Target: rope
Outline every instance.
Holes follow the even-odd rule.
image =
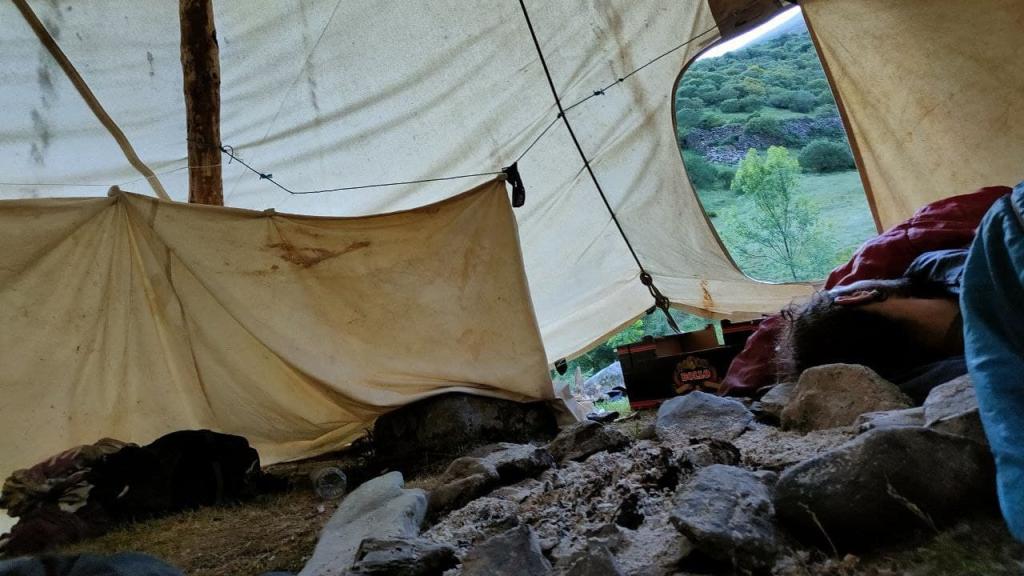
[[[663,311],[669,324],[676,333],[680,331],[668,308],[669,301],[657,288],[654,284],[652,276],[646,271],[612,207],[572,127],[566,115],[535,31],[527,9],[523,0],[518,0],[544,72],[558,111],[558,116],[563,122],[584,165],[610,216],[626,245],[640,272],[640,280],[648,289],[655,301],[655,305]]]
[[[496,171],[414,180],[342,187],[334,188],[298,191],[292,190],[276,181],[272,174],[259,171],[238,157],[230,146],[222,146],[221,151],[233,160],[238,162],[250,171],[258,175],[260,179],[268,181],[280,189],[292,195],[314,194],[371,188],[384,187],[442,181],[495,175],[507,173],[501,170]]]

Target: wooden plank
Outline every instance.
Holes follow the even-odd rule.
[[[189,186],[189,202],[214,205],[223,205],[222,176],[221,172],[219,47],[217,42],[212,0],[179,0],[179,15],[181,31],[181,59],[183,72],[188,142]]]

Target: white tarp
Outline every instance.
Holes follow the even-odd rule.
[[[217,0],[215,4],[222,73],[222,140],[247,162],[294,190],[322,189],[496,171],[516,160],[557,118],[555,105],[519,4],[514,1],[439,1],[315,0],[265,1]],[[746,316],[776,309],[809,288],[758,284],[738,272],[720,247],[685,177],[672,120],[674,83],[683,65],[718,36],[705,0],[632,1],[526,2],[559,95],[567,107],[614,83],[567,114],[636,252],[662,292],[678,306],[710,315]],[[653,304],[627,248],[611,220],[562,124],[557,121],[519,163],[528,201],[516,214],[530,289],[548,360],[572,355],[634,317]],[[187,198],[186,146],[176,1],[38,0],[30,3],[111,116],[175,200]],[[0,143],[1,197],[98,195],[113,183],[144,192],[146,187],[11,4],[0,5],[5,121]],[[491,176],[419,184],[292,196],[234,163],[224,165],[225,199],[229,206],[333,216],[361,215],[410,208],[455,195]],[[615,80],[651,63],[619,84]]]
[[[445,391],[461,391],[521,400],[553,397],[540,337],[530,302],[512,213],[502,182],[491,182],[444,202],[407,212],[348,219],[293,216],[165,202],[124,193],[111,198],[8,201],[0,203],[0,326],[0,412],[0,477],[75,445],[110,437],[143,443],[177,429],[211,428],[245,436],[268,462],[314,455],[359,437],[378,415],[414,400]]]

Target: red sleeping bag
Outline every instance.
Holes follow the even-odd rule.
[[[912,261],[920,254],[937,250],[967,248],[973,240],[976,229],[985,213],[997,199],[1011,192],[1011,188],[1003,186],[985,187],[973,193],[942,199],[922,207],[912,217],[862,245],[848,263],[833,270],[826,279],[825,288],[829,289],[868,279],[893,279],[901,277]],[[748,395],[775,383],[774,361],[776,341],[783,324],[781,316],[776,314],[767,317],[750,337],[741,353],[734,359],[723,382],[723,393],[735,395]]]

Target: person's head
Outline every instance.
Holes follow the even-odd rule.
[[[922,298],[913,296],[909,285],[901,281],[867,281],[840,289],[818,292],[807,303],[793,306],[782,312],[787,321],[778,346],[778,367],[780,380],[793,381],[807,368],[826,364],[843,363],[865,365],[886,378],[895,379],[917,367],[958,353],[956,347],[962,345],[956,336],[958,308],[955,301],[943,298]]]

